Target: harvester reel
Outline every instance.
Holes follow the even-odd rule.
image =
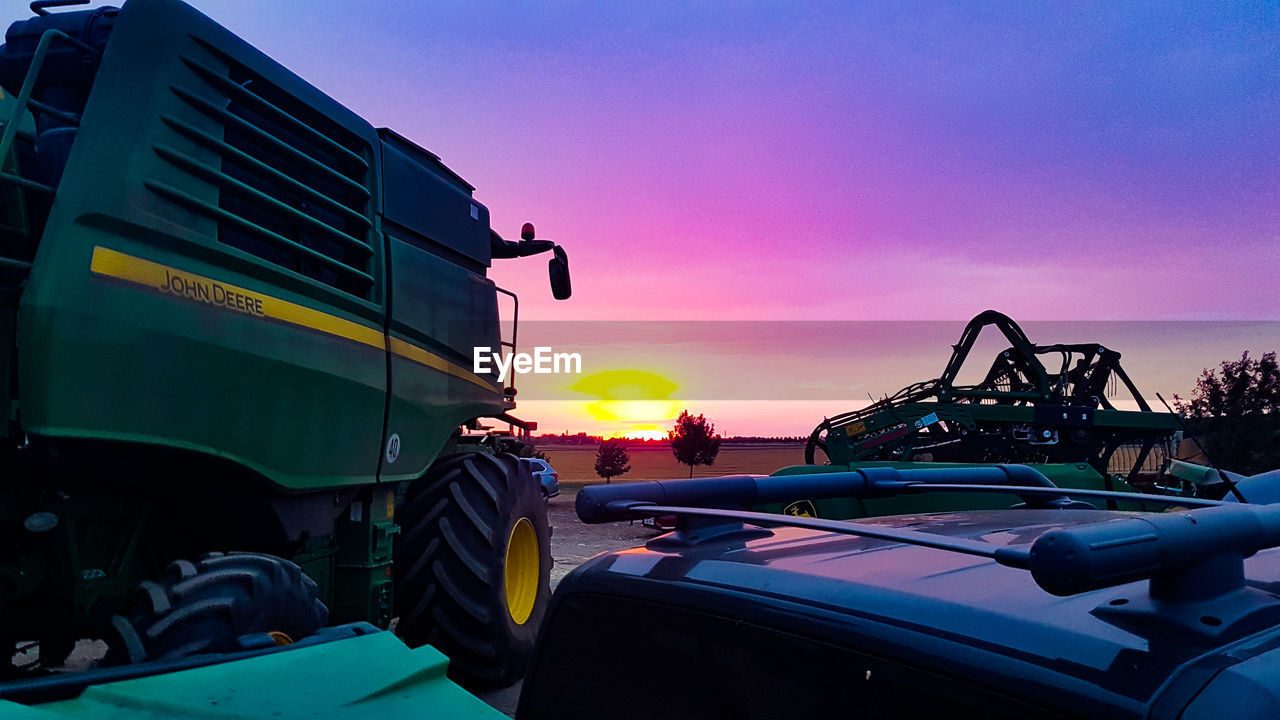
[[[549,601],[550,531],[541,489],[527,462],[505,453],[465,452],[438,460],[424,476],[410,483],[398,519],[405,531],[395,550],[397,633],[412,647],[430,643],[450,657],[450,677],[473,688],[508,686],[523,674]]]
[[[830,464],[830,459],[827,451],[826,438],[827,434],[830,429],[829,424],[825,421],[818,425],[807,439],[804,451],[804,460],[806,464],[818,464],[816,452],[821,449],[824,459],[821,464]]]
[[[1174,416],[1155,413],[1120,365],[1120,353],[1096,343],[1035,345],[1012,319],[992,310],[976,315],[964,329],[942,374],[936,379],[914,383],[863,408],[824,419],[807,439],[804,462],[817,465],[821,448],[827,464],[873,461],[1088,463],[1100,473],[1108,473],[1111,456],[1121,445],[1142,448],[1129,469],[1128,481],[1135,482],[1153,445],[1171,442],[1178,425]],[[995,357],[981,382],[971,386],[956,383],[980,333],[989,326],[998,329],[1010,346]],[[1137,411],[1115,409],[1106,396],[1121,384],[1139,407]]]
[[[111,621],[116,636],[110,644],[108,663],[118,664],[179,657],[208,652],[228,652],[244,649],[239,640],[244,635],[267,634],[280,645],[308,636],[328,623],[328,610],[317,597],[317,585],[296,564],[275,556],[256,553],[209,553],[195,563],[183,559],[170,563],[160,581],[145,581],[140,584],[135,605],[127,615],[116,615]]]

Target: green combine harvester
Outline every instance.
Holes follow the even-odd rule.
[[[498,237],[471,186],[433,155],[391,130],[377,129],[200,13],[176,0],[131,0],[121,8],[50,12],[57,1],[32,3],[36,17],[10,26],[0,51],[0,389],[10,413],[0,428],[5,482],[0,490],[0,644],[5,650],[3,698],[67,698],[49,676],[83,638],[105,640],[108,680],[205,665],[203,677],[276,673],[287,659],[209,670],[213,660],[265,653],[321,654],[320,640],[341,636],[344,684],[324,691],[358,698],[440,676],[444,659],[427,647],[393,674],[373,653],[411,652],[380,629],[398,617],[397,633],[410,647],[430,644],[450,658],[450,676],[473,687],[507,685],[522,673],[549,596],[549,530],[544,502],[526,461],[458,440],[490,418],[526,430],[535,427],[512,416],[514,389],[472,371],[473,350],[515,351],[500,335],[497,286],[485,276],[492,260],[548,252],[553,294],[570,295],[567,255],[525,225],[519,243]],[[40,692],[11,689],[34,681]]]

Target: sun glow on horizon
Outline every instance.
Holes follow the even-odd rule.
[[[629,431],[619,436],[623,438],[635,440],[663,440],[667,439],[667,433],[661,430],[651,429]]]
[[[593,419],[614,424],[616,428],[605,435],[610,438],[658,440],[667,437],[662,425],[674,419],[678,412],[678,401],[671,397],[678,386],[663,376],[643,370],[608,370],[585,377],[573,386],[575,391],[600,398],[585,404],[584,409]]]

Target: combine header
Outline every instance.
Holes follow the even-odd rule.
[[[1153,411],[1121,366],[1119,352],[1096,343],[1035,345],[1012,319],[989,309],[968,322],[940,378],[914,384],[865,408],[826,419],[814,429],[805,447],[805,463],[829,462],[836,465],[868,461],[914,461],[998,463],[1089,463],[1104,477],[1120,449],[1133,449],[1127,480],[1134,481],[1154,449],[1168,450],[1178,428],[1176,416]],[[995,325],[1011,346],[997,355],[984,379],[974,386],[957,385],[957,379],[982,329]],[[1140,409],[1118,411],[1108,399],[1108,389],[1122,383]]]

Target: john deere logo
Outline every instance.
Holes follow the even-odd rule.
[[[189,299],[257,316],[264,316],[263,298],[242,292],[213,281],[193,276],[184,275],[164,269],[165,278],[158,290]]]
[[[807,500],[802,500],[791,503],[784,508],[784,514],[791,516],[802,517],[817,517],[816,509],[812,502]]]

